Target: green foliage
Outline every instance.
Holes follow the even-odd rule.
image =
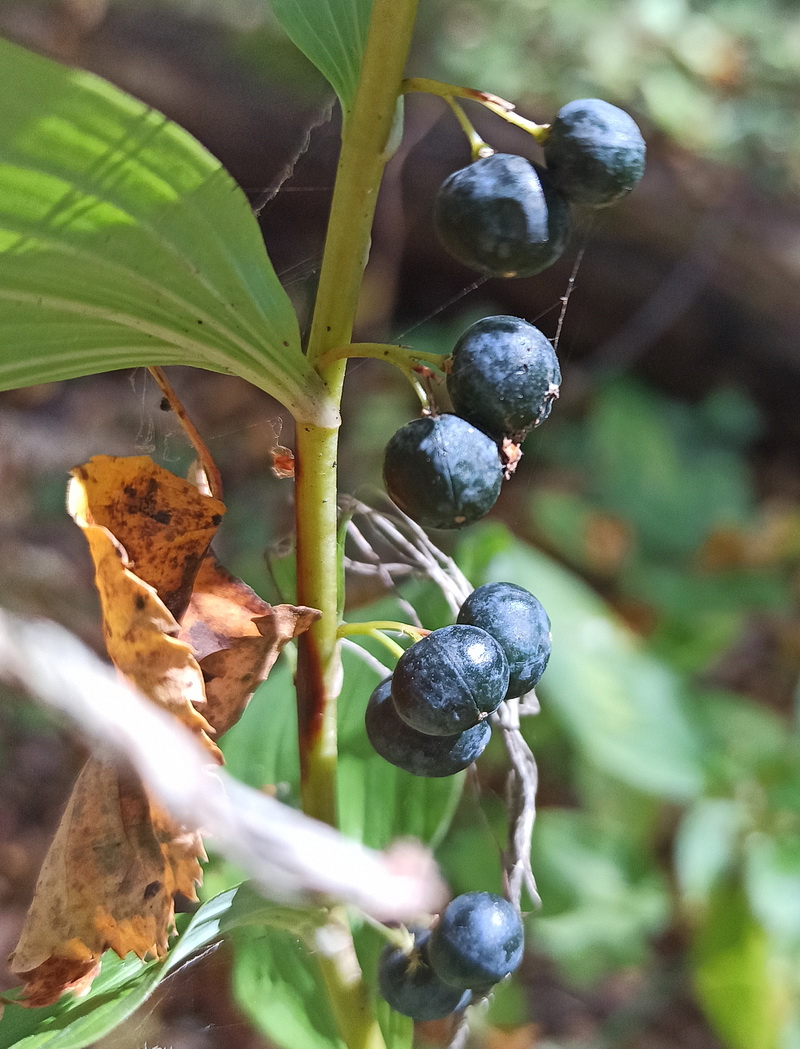
[[[224,169],[187,133],[150,108],[88,73],[67,68],[0,40],[0,300],[0,390],[138,365],[186,364],[239,375],[275,395],[301,419],[324,419],[332,410],[325,388],[300,351],[298,321],[266,255],[257,223],[244,196]]]
[[[236,938],[233,976],[233,989],[240,1007],[272,1041],[289,1049],[344,1049],[344,1043],[339,1036],[327,997],[321,974],[311,951],[311,945],[282,930],[267,929]]]
[[[582,982],[599,978],[610,970],[643,963],[648,957],[651,939],[665,928],[669,918],[669,900],[663,876],[653,865],[643,865],[635,844],[623,828],[612,834],[585,813],[547,808],[539,816],[533,842],[537,879],[544,906],[540,916],[531,922],[531,930],[541,948],[562,964],[573,979]]]
[[[796,52],[800,15],[794,5],[774,0],[755,6],[747,0],[637,0],[608,0],[600,5],[590,0],[562,0],[558,4],[532,3],[528,0],[480,0],[465,6],[456,0],[446,0],[421,13],[433,45],[441,79],[473,84],[479,67],[482,87],[519,101],[535,119],[551,120],[561,104],[575,98],[600,96],[648,114],[654,125],[679,141],[684,148],[703,151],[747,169],[749,175],[771,183],[797,182],[800,171],[800,126],[793,102],[796,85]]]
[[[287,34],[295,44],[325,76],[337,92],[345,114],[349,111],[355,95],[373,0],[269,0],[272,10]]]
[[[755,609],[774,610],[786,607],[789,595],[786,576],[780,565],[744,564],[705,568],[701,550],[728,536],[744,539],[759,526],[755,498],[745,452],[761,427],[754,404],[736,390],[719,390],[695,406],[672,400],[626,378],[605,385],[596,392],[586,419],[579,423],[553,421],[539,454],[561,469],[567,468],[574,482],[570,489],[540,485],[530,499],[531,518],[538,534],[574,567],[593,576],[614,582],[621,594],[652,606],[659,614],[653,639],[654,652],[681,671],[701,671],[743,628],[747,615]]]
[[[740,887],[724,883],[712,892],[708,914],[697,935],[694,946],[695,985],[702,1004],[713,1025],[730,1049],[778,1049],[787,1004],[785,982],[771,962],[768,935],[752,916]]]
[[[9,1003],[0,1021],[0,1049],[83,1049],[106,1035],[124,1021],[146,1001],[164,979],[202,949],[220,941],[223,935],[243,926],[275,923],[301,930],[314,924],[314,916],[281,908],[267,902],[246,883],[207,901],[190,920],[164,961],[144,963],[131,956],[121,960],[109,952],[104,956],[101,975],[94,982],[90,997],[83,999],[67,996],[51,1007],[31,1010]]]
[[[743,525],[752,519],[754,500],[747,467],[741,453],[741,433],[731,433],[726,426],[729,416],[717,399],[708,405],[708,413],[667,398],[628,378],[608,383],[596,391],[588,417],[579,424],[564,424],[551,434],[543,451],[547,458],[567,465],[585,477],[588,500],[632,526],[641,555],[652,560],[684,557],[696,551],[715,528]],[[730,402],[730,416],[753,409],[749,401],[742,409],[739,399]]]

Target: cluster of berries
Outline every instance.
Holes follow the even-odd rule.
[[[494,316],[476,322],[461,336],[445,366],[454,413],[417,419],[397,431],[386,449],[384,476],[389,495],[411,518],[428,527],[459,528],[483,516],[497,500],[504,475],[511,474],[525,434],[548,417],[562,379],[551,342],[534,326],[516,317]],[[503,700],[521,696],[535,686],[549,662],[550,620],[536,597],[511,582],[482,585],[464,602],[455,625],[436,630],[405,650],[392,676],[376,687],[366,708],[366,731],[375,750],[395,766],[420,776],[447,776],[466,768],[484,750],[490,735],[489,716]],[[434,209],[434,223],[442,243],[461,262],[489,276],[533,276],[554,262],[564,250],[571,228],[571,203],[603,208],[631,190],[644,172],[645,146],[640,131],[628,114],[598,99],[578,100],[562,108],[543,139],[546,170],[522,157],[492,153],[450,176],[439,190]],[[518,967],[523,951],[523,929],[518,913],[508,901],[488,892],[471,892],[452,900],[433,929],[411,929],[407,948],[387,947],[381,957],[378,976],[381,994],[394,1009],[416,1020],[438,1019],[464,1007]]]
[[[500,896],[487,892],[470,892],[457,897],[447,906],[433,930],[411,929],[412,946],[407,950],[395,947],[385,947],[379,963],[378,976],[381,995],[395,1010],[416,1020],[435,1020],[466,1007],[476,997],[484,996],[491,987],[515,970],[522,959],[524,940],[522,923],[514,907]]]
[[[408,648],[399,660],[392,676],[379,684],[370,697],[365,714],[366,733],[373,747],[386,761],[414,775],[430,777],[450,776],[466,768],[482,753],[491,735],[489,716],[504,699],[520,697],[535,687],[545,670],[551,651],[550,620],[540,602],[524,588],[502,581],[478,587],[462,604],[456,624],[435,630]]]
[[[455,412],[416,419],[396,432],[387,446],[383,474],[388,494],[403,511],[423,526],[443,529],[463,527],[485,515],[498,499],[503,478],[513,472],[521,442],[529,431],[547,418],[560,387],[561,375],[556,353],[544,333],[523,319],[507,316],[483,317],[464,332],[446,363],[448,392]],[[439,189],[434,208],[434,223],[442,243],[459,260],[488,276],[533,276],[554,262],[564,250],[571,227],[570,202],[597,207],[607,206],[631,190],[644,173],[645,145],[637,125],[627,113],[599,99],[577,100],[561,108],[543,143],[547,170],[522,157],[496,153],[480,159],[450,176]]]
[[[644,172],[645,144],[636,122],[622,110],[599,99],[581,99],[563,106],[550,126],[543,143],[546,169],[520,156],[498,153],[481,158],[450,176],[439,189],[434,208],[434,222],[439,237],[449,252],[468,266],[492,277],[529,277],[550,266],[563,252],[571,230],[571,202],[596,208],[610,205],[632,190]]]

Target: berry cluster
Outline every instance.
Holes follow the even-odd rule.
[[[460,608],[456,624],[435,630],[407,649],[398,662],[393,675],[376,687],[364,713],[367,735],[377,753],[397,767],[418,776],[439,777],[452,775],[468,767],[482,752],[490,738],[489,716],[504,699],[517,698],[536,686],[546,667],[551,646],[549,617],[538,600],[522,587],[503,582],[487,584],[473,591]]]
[[[503,700],[522,696],[537,684],[547,665],[551,649],[550,620],[540,602],[524,588],[504,581],[478,587],[463,603],[454,625],[435,630],[408,648],[400,658],[393,675],[378,686],[370,697],[365,716],[367,735],[376,751],[390,763],[417,776],[440,777],[462,771],[480,755],[490,738],[489,716]],[[438,1019],[465,1007],[517,968],[523,953],[523,927],[517,911],[506,899],[488,892],[470,892],[457,897],[447,906],[433,930],[412,929],[408,948],[386,947],[381,956],[378,975],[381,994],[395,1010],[418,1021]]]
[[[536,327],[517,317],[494,316],[481,319],[464,332],[444,365],[453,413],[420,417],[398,430],[387,446],[384,465],[386,489],[400,508],[421,525],[454,529],[479,519],[495,504],[503,478],[512,474],[524,436],[548,417],[562,378],[552,344]],[[522,696],[537,684],[548,663],[551,642],[549,617],[534,595],[512,583],[493,583],[477,588],[461,606],[456,624],[433,631],[402,653],[393,675],[374,689],[365,714],[367,735],[376,751],[390,763],[418,776],[441,777],[463,770],[481,754],[490,737],[489,717],[503,700]],[[549,128],[539,127],[547,169],[520,157],[473,149],[478,159],[443,182],[434,205],[434,225],[443,244],[458,260],[491,277],[533,276],[554,262],[564,250],[571,228],[571,203],[603,208],[631,190],[644,172],[645,145],[638,128],[626,112],[591,98],[564,105]],[[463,1008],[517,968],[523,953],[523,929],[518,913],[509,901],[488,892],[471,892],[452,900],[432,930],[411,929],[407,946],[384,949],[378,973],[381,994],[394,1009],[416,1020],[437,1019]]]
[[[518,967],[523,954],[524,938],[522,923],[514,907],[500,896],[487,892],[470,892],[457,897],[447,906],[433,930],[411,929],[412,945],[409,951],[394,947],[384,948],[379,964],[378,977],[381,994],[395,1010],[416,1020],[439,1019],[470,1004],[474,995],[481,996]]]
[[[434,225],[443,244],[453,256],[475,270],[494,277],[530,277],[551,265],[563,253],[571,228],[570,202],[598,208],[611,204],[632,190],[644,172],[645,144],[638,126],[627,113],[600,99],[582,99],[563,106],[547,132],[543,144],[546,169],[522,157],[500,153],[484,156],[450,176],[441,186],[434,205]]]
[[[546,419],[559,392],[561,374],[555,351],[546,336],[529,322],[512,316],[493,316],[479,320],[464,332],[444,366],[454,414],[431,415],[410,422],[391,437],[384,458],[384,479],[389,495],[404,512],[423,526],[442,529],[459,528],[483,517],[497,501],[503,478],[512,474],[525,435]],[[644,172],[645,145],[637,125],[627,113],[596,98],[571,102],[558,112],[543,141],[546,169],[522,157],[497,153],[481,157],[448,178],[441,186],[434,205],[434,225],[443,244],[456,258],[482,273],[498,277],[531,276],[551,265],[565,249],[571,226],[571,202],[602,208],[632,190]]]

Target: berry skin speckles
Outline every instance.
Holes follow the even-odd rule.
[[[407,515],[423,526],[442,529],[460,528],[479,519],[491,509],[500,494],[503,472],[495,441],[467,421],[451,414],[415,419],[397,431],[387,445],[384,461],[384,480],[388,494]]]
[[[415,930],[410,930],[414,938],[413,949],[408,953],[397,947],[387,946],[381,954],[378,969],[378,984],[382,996],[395,1011],[418,1021],[424,1021],[440,1019],[459,1009],[464,1009],[471,999],[471,993],[444,983],[431,968],[427,950],[430,934],[428,930]]]
[[[612,204],[632,190],[644,174],[646,146],[638,126],[628,113],[600,99],[579,99],[566,104],[558,113],[552,124],[544,145],[545,161],[553,181],[570,201],[597,208]]]
[[[365,722],[367,735],[377,753],[391,764],[416,776],[431,777],[443,777],[453,775],[465,769],[476,760],[485,748],[492,734],[488,719],[453,736],[436,736],[420,732],[407,724],[398,714],[391,696],[392,678],[387,678],[372,693],[365,712]]]
[[[505,698],[516,698],[526,693],[538,683],[549,661],[551,649],[551,623],[546,611],[536,597],[520,586],[505,582],[488,583],[474,590],[464,602],[457,617],[457,622],[480,627],[492,635],[506,654],[510,670],[508,691]]]
[[[537,327],[517,317],[501,315],[483,318],[472,324],[460,337],[453,351],[447,385],[455,412],[497,440],[507,437],[519,443],[530,429],[544,421],[549,415],[553,402],[558,396],[561,380],[560,366],[551,343]]]
[[[507,660],[499,644],[486,631],[470,625],[455,625],[437,629],[407,649],[398,662],[393,675],[391,691],[397,712],[405,722],[418,731],[437,736],[449,736],[475,726],[495,710],[507,692],[509,670]]]
[[[521,920],[513,906],[504,898],[488,892],[471,892],[456,897],[445,909],[431,936],[429,951],[431,965],[438,976],[446,983],[458,988],[486,988],[498,982],[516,969],[521,962],[524,946],[524,934]]]
[[[434,205],[434,225],[439,239],[451,255],[471,268],[493,277],[528,277],[540,272],[552,264],[564,251],[571,229],[570,206],[542,168],[520,156],[497,153],[476,161],[448,177],[439,189]]]

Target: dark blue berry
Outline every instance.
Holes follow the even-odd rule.
[[[414,937],[414,945],[410,954],[388,945],[381,954],[378,969],[378,982],[381,995],[395,1011],[418,1021],[440,1019],[459,1009],[465,1008],[470,1003],[471,993],[443,982],[430,967],[427,955],[427,946],[430,934],[427,930],[412,930]]]
[[[453,351],[447,385],[455,412],[498,440],[507,437],[520,441],[530,429],[547,418],[554,400],[558,395],[561,377],[558,361],[551,343],[539,329],[519,318],[503,315],[483,318],[470,326],[459,339]]]
[[[637,123],[624,111],[600,99],[580,99],[569,103],[560,110],[552,124],[544,146],[545,160],[553,181],[570,201],[600,208],[612,203],[632,190],[644,174],[646,146]]]
[[[447,906],[432,934],[428,947],[431,966],[443,981],[457,988],[486,988],[504,978],[519,966],[523,954],[524,936],[521,920],[513,906],[504,898],[488,892],[470,892],[457,897]]]
[[[397,712],[406,723],[420,732],[436,736],[450,736],[473,727],[494,711],[506,695],[508,684],[508,664],[501,647],[486,631],[470,625],[453,625],[436,630],[407,649],[399,660],[392,678],[391,693]]]
[[[461,771],[474,762],[486,747],[491,734],[489,722],[485,720],[462,732],[451,736],[436,736],[420,732],[408,725],[398,714],[391,696],[391,678],[387,678],[373,691],[365,711],[365,722],[367,735],[376,752],[391,764],[414,775],[428,777],[446,777]]]
[[[501,487],[503,471],[496,445],[487,435],[456,415],[446,414],[434,417],[416,419],[396,432],[387,445],[384,463],[384,478],[387,491],[393,500],[409,517],[424,526],[443,529],[459,528],[484,516],[497,500]]]
[[[571,220],[569,205],[544,170],[523,157],[498,153],[478,160],[448,177],[439,189],[434,205],[434,224],[441,242],[452,255],[469,267],[491,276],[522,277],[534,275],[551,265],[563,252],[570,232]]]
[[[551,651],[550,620],[541,603],[527,590],[512,583],[498,582],[484,585],[472,592],[462,605],[456,622],[479,627],[492,635],[506,654],[510,671],[507,698],[519,697],[536,686],[547,665]]]

